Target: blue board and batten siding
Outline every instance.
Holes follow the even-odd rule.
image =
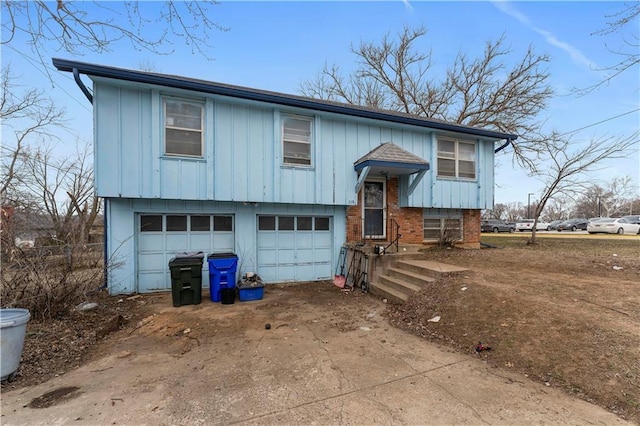
[[[109,287],[112,294],[140,291],[166,290],[170,283],[166,266],[173,247],[165,235],[157,235],[158,241],[164,238],[166,250],[156,253],[140,245],[139,214],[228,214],[234,217],[233,249],[241,257],[242,271],[265,271],[267,281],[279,281],[282,276],[304,279],[329,278],[338,256],[339,249],[346,239],[346,207],[356,204],[354,162],[382,143],[391,142],[429,162],[432,166],[411,196],[407,190],[412,177],[400,177],[399,206],[448,209],[479,209],[492,208],[494,141],[477,139],[476,180],[436,179],[437,155],[437,134],[429,129],[378,120],[280,106],[259,102],[158,87],[94,77],[95,176],[98,195],[108,199],[107,218],[109,225],[107,236],[108,255],[115,267],[109,269]],[[166,95],[202,102],[204,106],[203,158],[183,158],[164,155],[163,99]],[[283,113],[313,117],[312,167],[288,167],[282,165],[281,121]],[[257,229],[258,215],[330,216],[331,220],[330,234],[261,234]],[[282,238],[284,246],[271,248],[266,238]],[[308,262],[311,253],[319,254],[320,262]],[[286,256],[298,256],[295,267]],[[143,244],[152,244],[153,238],[144,236]],[[280,265],[270,263],[280,255]],[[141,273],[139,266],[141,261],[147,262]],[[313,241],[314,247],[304,246],[309,241]]]
[[[478,143],[477,180],[467,181],[436,179],[436,135],[428,130],[396,124],[392,126],[379,121],[342,117],[327,113],[322,114],[250,103],[234,104],[222,97],[180,96],[185,99],[205,100],[204,157],[197,159],[163,156],[162,96],[158,90],[140,90],[95,83],[94,88],[95,100],[96,162],[95,168],[97,193],[103,197],[265,202],[326,205],[353,205],[356,201],[354,190],[357,179],[352,163],[383,142],[391,142],[429,161],[432,166],[412,195],[400,201],[403,206],[445,208],[490,208],[493,201],[493,141]],[[314,116],[312,168],[295,168],[282,166],[280,119],[282,112]]]

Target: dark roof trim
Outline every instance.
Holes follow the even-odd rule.
[[[398,168],[412,169],[417,171],[420,170],[429,170],[431,166],[427,163],[419,163],[397,162],[378,160],[366,160],[362,162],[355,165],[354,168],[357,172],[367,166],[375,167]]]
[[[279,93],[263,91],[244,87],[228,85],[180,77],[99,65],[56,58],[52,58],[53,64],[60,71],[79,73],[88,75],[149,84],[233,97],[282,105],[379,120],[467,134],[500,140],[507,139],[515,140],[517,135],[469,127],[460,125],[420,118],[411,115],[373,109]]]

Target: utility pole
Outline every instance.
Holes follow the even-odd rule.
[[[531,219],[530,208],[530,199],[531,195],[534,195],[534,193],[528,193],[528,197],[527,212],[527,218],[530,219]]]

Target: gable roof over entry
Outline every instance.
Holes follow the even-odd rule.
[[[420,157],[407,151],[393,143],[389,142],[380,145],[359,159],[354,164],[354,170],[360,174],[355,189],[357,194],[368,176],[402,176],[406,175],[417,174],[414,178],[409,187],[409,194],[411,194],[426,172],[430,167],[429,163]]]

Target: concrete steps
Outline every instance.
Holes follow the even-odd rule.
[[[398,260],[381,275],[372,281],[370,285],[370,291],[371,293],[384,298],[393,303],[401,304],[405,302],[416,292],[422,289],[424,285],[433,282],[439,278],[460,274],[468,271],[469,269],[437,262],[424,260]]]

